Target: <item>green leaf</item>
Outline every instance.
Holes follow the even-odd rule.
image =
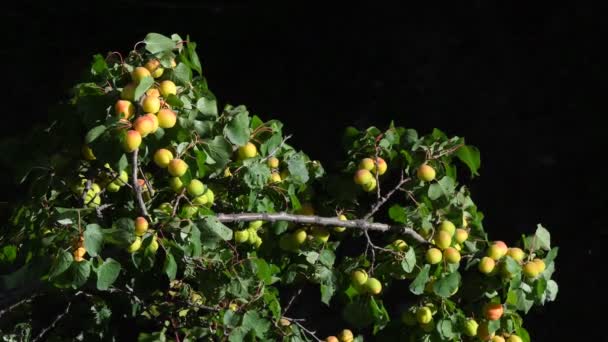
[[[88,279],[90,275],[91,267],[90,263],[87,259],[79,262],[73,262],[70,267],[70,271],[72,276],[72,288],[78,288],[85,284]]]
[[[102,248],[103,238],[103,234],[100,226],[96,224],[90,224],[86,226],[84,234],[84,246],[87,252],[90,256],[95,257],[98,255]]]
[[[154,84],[154,80],[153,77],[149,76],[145,76],[140,82],[137,86],[134,92],[134,100],[137,102],[144,93]]]
[[[187,49],[191,63],[191,67],[199,73],[199,75],[202,75],[202,70],[199,58],[196,51],[196,43],[192,42],[188,42],[187,47]]]
[[[469,145],[465,145],[456,150],[455,154],[460,160],[468,166],[472,176],[478,176],[478,170],[480,166],[480,151],[475,146]]]
[[[73,258],[72,254],[64,250],[60,250],[54,260],[53,264],[49,273],[49,278],[54,278],[60,275],[68,269],[73,262]]]
[[[404,258],[401,262],[401,266],[403,270],[407,273],[411,273],[414,268],[416,264],[416,256],[415,252],[413,248],[408,248]]]
[[[261,189],[266,186],[271,175],[270,168],[266,164],[258,163],[253,163],[247,167],[244,177],[245,182],[250,188],[255,189]]]
[[[302,152],[298,152],[300,153],[293,154],[287,161],[288,168],[291,180],[296,184],[304,184],[309,181],[309,177],[308,170],[306,166],[306,159]]]
[[[559,248],[560,247],[553,247],[547,254],[544,259],[545,264],[548,265],[552,263],[557,256]]]
[[[229,342],[242,342],[246,340],[247,335],[250,330],[248,328],[244,327],[239,327],[235,329],[233,329],[230,333],[229,338]]]
[[[455,182],[452,178],[448,176],[444,176],[443,178],[436,183],[430,184],[428,191],[428,196],[431,200],[435,200],[443,196],[449,198],[454,192],[456,186]]]
[[[550,235],[549,231],[540,224],[538,224],[537,229],[534,236],[532,248],[537,249],[543,249],[548,251],[551,249],[550,244]]]
[[[101,266],[97,270],[97,289],[104,291],[108,289],[117,279],[120,273],[121,267],[120,263],[115,260],[111,258],[107,258]]]
[[[170,280],[172,281],[175,279],[177,271],[177,265],[175,260],[173,256],[170,252],[167,252],[166,257],[163,268],[163,270]]]
[[[456,271],[446,276],[441,278],[434,282],[433,287],[433,291],[438,295],[444,298],[448,297],[457,289],[459,285],[461,280],[461,276],[459,272]]]
[[[214,167],[218,169],[223,168],[227,164],[232,153],[232,145],[222,136],[217,135],[213,140],[207,140],[203,147],[208,156],[215,162]]]
[[[100,125],[93,128],[87,132],[85,139],[85,144],[89,144],[94,141],[105,132],[107,128],[106,127],[105,125]]]
[[[242,146],[248,143],[250,134],[249,123],[250,120],[247,112],[241,112],[233,117],[230,121],[224,128],[224,134],[229,141],[238,146]]]
[[[99,54],[95,54],[93,58],[93,62],[91,66],[91,74],[96,75],[100,75],[107,71],[108,70],[108,66],[103,56]]]
[[[203,232],[210,232],[221,239],[227,241],[231,240],[233,236],[232,230],[219,221],[216,217],[212,216],[208,216],[201,220],[200,219],[199,229]]]
[[[202,114],[207,115],[213,116],[217,116],[218,112],[217,107],[217,100],[213,97],[206,97],[204,96],[197,100],[196,107]]]
[[[395,205],[391,206],[388,212],[389,213],[389,217],[394,221],[398,223],[405,224],[407,218],[406,213],[406,209],[398,204],[393,204]]]
[[[192,78],[192,72],[190,68],[184,63],[179,63],[174,69],[174,75],[177,80],[181,83],[183,84],[187,84],[191,82]]]
[[[169,38],[163,35],[156,33],[150,33],[145,37],[144,42],[146,45],[146,50],[153,54],[156,54],[165,51],[170,51],[176,48],[176,43]]]
[[[254,310],[249,310],[251,311],[247,311],[243,317],[242,326],[243,327],[249,330],[254,331],[256,336],[262,338],[264,337],[266,333],[270,328],[271,324],[268,320],[260,316],[258,312]]]
[[[323,249],[319,254],[319,261],[324,265],[331,268],[333,265],[335,261],[335,256],[334,252],[328,249]]]
[[[414,294],[419,295],[423,293],[424,291],[425,286],[429,279],[429,274],[430,266],[429,264],[425,264],[421,271],[419,273],[414,280],[410,285],[410,291]]]
[[[547,301],[553,301],[555,300],[558,293],[558,284],[553,280],[548,280],[546,286],[546,293]]]
[[[437,323],[437,330],[441,336],[444,340],[452,340],[456,335],[452,321],[448,319],[443,319],[438,322]]]

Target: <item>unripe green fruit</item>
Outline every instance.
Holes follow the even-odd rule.
[[[354,287],[359,288],[363,286],[367,281],[368,280],[368,276],[366,272],[365,271],[361,269],[357,269],[351,273],[351,281]]]
[[[504,242],[500,241],[495,241],[489,248],[487,252],[487,256],[495,260],[499,260],[500,259],[506,255],[508,248],[506,244]]]
[[[348,329],[344,329],[338,334],[338,338],[340,341],[341,342],[352,342],[354,338],[352,331]]]
[[[139,117],[134,121],[133,128],[140,133],[140,134],[143,138],[153,131],[154,127],[154,121],[149,117],[145,115]]]
[[[514,259],[516,261],[520,262],[524,259],[525,255],[524,251],[521,249],[517,247],[510,247],[512,248],[508,248],[507,255]]]
[[[160,83],[160,92],[162,96],[166,98],[170,95],[176,95],[177,91],[177,89],[175,83],[169,80],[165,80]]]
[[[137,217],[135,220],[135,234],[136,236],[140,236],[144,235],[147,230],[149,225],[147,221],[144,217]]]
[[[431,181],[435,179],[436,173],[434,169],[430,166],[426,164],[423,164],[418,168],[417,173],[418,178],[423,181],[427,182]]]
[[[415,314],[413,312],[409,311],[405,311],[401,316],[401,320],[405,325],[409,326],[413,326],[417,325],[417,318]]]
[[[97,159],[96,158],[91,148],[87,145],[83,145],[81,149],[81,152],[85,160],[89,160],[89,161],[93,160]]]
[[[492,342],[505,342],[505,339],[501,336],[496,335],[494,336],[489,340]]]
[[[133,253],[140,249],[142,242],[141,238],[138,236],[137,236],[134,241],[127,249],[127,250],[129,253]]]
[[[120,189],[120,185],[114,182],[110,182],[106,187],[106,190],[109,192],[118,192]]]
[[[240,160],[251,158],[255,157],[257,154],[257,148],[253,143],[249,142],[245,145],[239,147],[237,153]]]
[[[499,320],[502,315],[504,311],[503,305],[499,303],[489,303],[484,306],[484,315],[486,319],[491,320]]]
[[[495,266],[495,261],[491,258],[487,257],[483,257],[480,261],[478,265],[478,268],[480,272],[485,274],[489,274],[494,270]]]
[[[445,220],[443,221],[442,221],[439,227],[439,230],[448,232],[451,235],[449,236],[453,236],[456,230],[456,228],[454,224],[451,221]]]
[[[248,230],[239,230],[241,231],[236,231],[234,234],[234,238],[236,243],[243,243],[249,240],[249,234]]]
[[[195,216],[198,212],[198,208],[197,206],[188,204],[184,206],[182,210],[182,214],[183,218],[189,219]]]
[[[134,106],[130,101],[126,100],[118,100],[114,106],[115,112],[118,117],[123,117],[126,119],[128,119],[133,116],[135,112],[135,108]]]
[[[336,232],[344,232],[346,229],[346,227],[337,226],[332,229]],[[345,215],[341,214],[339,217],[339,220],[344,221],[348,220]]]
[[[431,248],[429,249],[428,249],[425,256],[426,260],[429,264],[435,264],[439,263],[442,259],[442,253],[439,249],[435,248]]]
[[[267,160],[267,164],[269,168],[275,169],[279,167],[279,162],[278,158],[274,157],[271,157]]]
[[[539,274],[543,272],[546,268],[546,266],[543,260],[538,258],[534,258],[532,262],[534,262],[538,267]]]
[[[146,96],[142,102],[142,109],[147,113],[152,113],[154,114],[160,111],[161,105],[160,99],[158,97],[150,96]]]
[[[132,78],[133,81],[138,84],[142,80],[149,75],[151,78],[151,74],[149,70],[144,67],[136,67],[131,74]]]
[[[169,179],[169,185],[174,192],[179,193],[181,192],[184,186],[183,183],[179,177],[173,177]]]
[[[324,243],[328,241],[330,235],[329,231],[325,228],[320,226],[316,226],[312,228],[311,234],[315,240]]]
[[[270,183],[279,183],[283,180],[282,179],[279,173],[275,172],[272,172],[270,176]]]
[[[170,162],[173,158],[173,154],[167,149],[160,149],[155,152],[153,158],[156,165],[162,168],[166,168],[169,164]]]
[[[209,200],[207,195],[205,194],[199,196],[194,198],[192,202],[196,205],[200,205],[200,206],[208,204]]]
[[[165,202],[160,205],[159,206],[157,209],[167,215],[171,215],[173,210],[171,203],[167,202]]]
[[[427,324],[431,322],[432,318],[432,313],[430,308],[425,306],[421,306],[423,307],[418,308],[416,312],[416,318],[419,324]]]
[[[157,116],[159,127],[164,128],[170,128],[174,127],[177,121],[177,114],[173,111],[169,109],[160,109],[158,112]]]
[[[258,236],[257,235],[257,239],[256,239],[253,244],[256,249],[260,247],[263,242],[262,238]]]
[[[114,182],[115,182],[120,186],[126,185],[128,181],[128,174],[125,170],[121,170],[118,177]]]
[[[442,250],[447,248],[451,245],[452,239],[451,234],[448,232],[440,230],[437,234],[435,238],[435,244]]]
[[[464,324],[464,334],[467,336],[473,337],[477,335],[478,326],[479,326],[477,322],[473,319],[467,319]]]
[[[455,248],[449,247],[444,250],[443,255],[443,256],[448,263],[454,264],[458,264],[461,259],[461,255]]]
[[[523,342],[522,338],[517,335],[513,334],[507,338],[506,342]]]
[[[396,239],[398,240],[393,241],[391,245],[393,246],[393,248],[399,251],[405,251],[407,248],[407,244],[404,240],[400,239]]]
[[[151,254],[155,254],[157,251],[159,247],[159,244],[155,235],[154,237],[153,235],[152,240],[148,246],[147,249]]]
[[[176,158],[171,160],[168,165],[168,173],[175,177],[180,177],[184,175],[188,169],[188,165],[185,161]]]
[[[134,97],[135,91],[137,85],[133,83],[130,83],[123,87],[120,97],[123,100],[134,101]]]
[[[360,169],[355,172],[353,179],[356,184],[360,185],[364,185],[370,183],[374,178],[372,174],[369,170],[364,169]]]
[[[372,178],[370,182],[362,185],[362,189],[366,192],[370,192],[374,190],[376,188],[377,184],[376,179],[374,178]]]
[[[138,149],[141,144],[142,140],[142,138],[139,132],[135,130],[131,130],[127,131],[125,139],[123,143],[123,147],[125,151],[126,152],[132,152]]]
[[[92,183],[91,186],[91,191],[93,191],[93,193],[98,194],[100,191],[101,193],[101,187],[96,183]]]
[[[377,295],[381,293],[382,289],[382,285],[378,279],[371,277],[369,277],[366,282],[365,281],[364,287],[366,291],[367,292],[373,295]]]
[[[250,228],[247,229],[249,235],[249,239],[248,240],[249,244],[255,244],[256,241],[259,237],[256,231]]]
[[[189,195],[194,197],[202,195],[205,191],[205,187],[203,183],[199,180],[198,179],[195,179],[191,180],[187,187],[187,191]]]
[[[207,188],[206,192],[204,194],[208,199],[208,204],[211,205],[214,203],[215,195],[214,197],[214,192],[209,188]]]
[[[304,229],[300,228],[292,233],[291,235],[295,246],[299,246],[303,244],[305,242],[307,235],[306,231]]]
[[[374,163],[373,159],[369,158],[365,158],[361,160],[358,166],[359,169],[363,169],[365,170],[372,171],[374,168]]]
[[[288,178],[289,177],[289,173],[288,169],[284,169],[280,171],[281,180],[284,180]]]
[[[454,236],[454,240],[459,244],[460,244],[467,240],[469,235],[467,231],[464,229],[458,228],[460,229],[456,229]]]
[[[523,267],[522,272],[526,277],[530,278],[534,278],[536,277],[540,274],[540,270],[538,264],[534,262],[527,262]]]
[[[255,221],[250,221],[249,224],[249,228],[256,230],[257,230],[262,227],[262,226],[264,223],[265,222],[261,220],[257,220]]]

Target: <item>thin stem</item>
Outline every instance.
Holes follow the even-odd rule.
[[[147,211],[145,203],[142,196],[142,191],[140,186],[139,186],[137,174],[139,168],[138,165],[138,149],[134,150],[132,156],[132,185],[136,195],[137,201],[139,205],[140,210],[143,216],[147,217],[150,222],[152,221],[150,216]]]
[[[398,184],[383,197],[379,198],[379,199],[372,207],[369,213],[363,217],[366,219],[366,220],[373,216],[380,208],[383,205],[389,200],[396,191],[400,189],[403,185],[411,180],[411,178],[405,178],[403,173],[402,172],[401,178]]]
[[[63,313],[59,314],[53,321],[50,325],[40,331],[40,333],[33,339],[32,340],[33,342],[38,341],[40,341],[48,331],[54,329],[58,322],[65,317],[68,313],[71,307],[72,302],[69,302],[66,308]]]

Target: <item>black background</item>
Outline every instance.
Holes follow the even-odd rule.
[[[602,248],[608,239],[605,221],[607,180],[603,166],[608,145],[604,139],[607,60],[600,52],[605,42],[602,10],[589,5],[543,6],[527,2],[519,5],[477,1],[455,5],[419,7],[346,6],[336,10],[308,4],[297,7],[223,4],[219,2],[180,3],[156,1],[136,2],[124,1],[119,5],[97,2],[64,5],[58,2],[5,8],[2,14],[2,104],[3,136],[17,136],[29,130],[34,122],[44,122],[48,106],[62,99],[88,66],[93,54],[129,50],[149,32],[188,35],[197,43],[203,70],[221,104],[243,104],[263,118],[277,118],[285,123],[287,133],[294,133],[292,144],[325,163],[342,156],[338,144],[345,125],[386,127],[390,120],[425,134],[437,127],[452,135],[463,136],[482,151],[481,177],[469,181],[476,202],[486,216],[484,225],[492,238],[510,241],[534,231],[538,222],[551,230],[553,244],[561,246],[555,277],[561,287],[557,301],[540,310],[533,310],[526,322],[534,341],[578,339],[597,333],[600,315],[593,312],[606,303],[602,273],[606,271]],[[4,176],[2,201],[9,201],[17,190]]]

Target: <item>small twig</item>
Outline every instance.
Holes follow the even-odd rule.
[[[284,314],[287,313],[293,303],[297,297],[301,294],[302,290],[302,288],[299,288],[297,291],[291,298],[287,305],[283,311]]]
[[[32,340],[33,342],[41,340],[47,332],[55,328],[55,327],[59,321],[65,317],[68,313],[71,307],[72,302],[69,302],[64,312],[57,316],[51,324],[45,328],[41,330],[39,334],[33,339]]]
[[[302,321],[299,319],[295,319],[287,317],[282,317],[285,319],[295,324],[307,334],[317,341],[318,342],[323,342],[323,340],[319,338],[315,335],[316,333],[316,331],[312,331],[304,327],[299,321]]]
[[[6,308],[0,311],[0,316],[1,318],[4,314],[13,310],[21,305],[31,302],[34,298],[40,295],[41,294],[35,294],[27,298],[25,298]]]
[[[140,186],[139,186],[137,174],[138,168],[138,149],[134,150],[132,156],[132,185],[136,195],[137,201],[139,205],[142,215],[147,217],[151,222],[151,218],[147,211],[145,203],[142,196],[142,191]]]
[[[181,193],[179,195],[176,199],[173,209],[172,213],[172,217],[175,217],[180,200],[180,199],[185,198],[184,192],[185,194],[185,189],[182,189]]]
[[[101,220],[103,218],[102,211],[113,206],[113,204],[104,204],[100,206],[95,208],[97,215]]]
[[[404,174],[402,172],[401,177],[401,178],[398,184],[390,191],[383,197],[379,198],[379,199],[372,207],[369,213],[363,217],[366,219],[366,220],[373,216],[380,208],[383,205],[390,199],[392,195],[406,183],[412,179],[410,178],[405,178]]]
[[[143,178],[149,192],[150,192],[150,196],[154,197],[154,192],[155,192],[153,188],[148,180],[148,179],[143,171],[140,166],[139,170]]]
[[[261,163],[265,161],[276,154],[285,143],[286,141],[292,137],[292,135],[287,135],[276,148],[272,151],[265,157],[261,159]]]

